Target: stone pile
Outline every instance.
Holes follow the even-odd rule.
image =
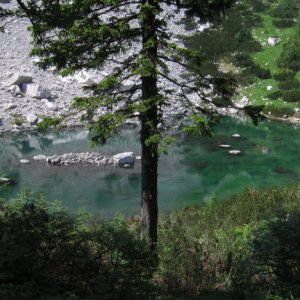
[[[69,153],[61,155],[55,155],[46,157],[46,162],[50,165],[54,165],[59,166],[63,165],[65,166],[77,164],[93,164],[98,166],[105,165],[112,165],[113,163],[113,159],[104,155],[104,154],[96,152],[87,152],[85,153]]]
[[[98,152],[85,152],[81,153],[68,153],[60,155],[54,155],[50,156],[40,155],[34,156],[33,159],[37,161],[46,161],[49,165],[56,166],[66,166],[78,164],[90,164],[99,166],[110,165],[123,168],[133,168],[136,160],[135,156],[133,152],[126,152],[117,154],[111,157]]]

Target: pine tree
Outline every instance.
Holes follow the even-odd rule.
[[[104,79],[91,87],[92,96],[74,98],[74,107],[84,112],[82,121],[88,121],[93,141],[103,143],[118,130],[118,126],[127,118],[135,116],[138,111],[141,124],[140,139],[142,151],[141,216],[141,227],[142,237],[148,237],[154,246],[157,240],[157,217],[158,213],[157,198],[157,168],[160,144],[169,141],[162,138],[158,126],[163,120],[163,113],[167,106],[179,101],[192,112],[191,118],[193,122],[187,130],[192,133],[200,131],[209,135],[213,123],[218,116],[212,104],[217,96],[222,97],[227,105],[231,105],[230,97],[234,87],[234,81],[229,78],[204,76],[198,66],[205,60],[200,51],[186,49],[171,41],[172,32],[167,31],[168,22],[179,12],[183,10],[189,14],[197,13],[204,20],[224,14],[233,1],[225,0],[208,0],[204,1],[184,0],[77,0],[70,1],[47,0],[18,0],[19,5],[32,22],[32,32],[35,43],[32,54],[41,58],[39,66],[45,69],[53,65],[61,75],[68,75],[82,69],[91,70],[100,70],[108,65],[114,66]],[[175,65],[189,75],[188,79],[178,78],[172,75],[171,67]],[[173,15],[164,10],[173,8]],[[166,87],[162,87],[162,82],[170,84]],[[131,85],[123,87],[130,79]],[[259,110],[254,110],[256,117]],[[98,113],[101,106],[102,114]],[[253,115],[253,110],[247,109]]]

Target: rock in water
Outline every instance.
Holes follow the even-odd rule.
[[[120,153],[113,156],[113,162],[114,166],[121,167],[123,167],[128,168],[129,166],[134,167],[135,160],[135,156],[133,152],[123,152],[125,153]]]
[[[21,159],[20,162],[22,164],[30,164],[30,161],[27,159]]]
[[[37,155],[32,158],[35,160],[46,160],[47,156],[46,158],[46,155]]]
[[[241,151],[239,150],[231,150],[230,149],[229,154],[236,155],[242,154],[241,153]]]

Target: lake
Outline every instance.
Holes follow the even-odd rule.
[[[174,131],[169,134],[176,136],[177,140],[169,149],[168,155],[161,155],[159,162],[159,189],[158,193],[160,209],[167,210],[182,207],[188,204],[206,201],[213,195],[221,198],[240,191],[249,186],[256,187],[275,185],[286,185],[300,180],[300,129],[287,124],[266,121],[254,127],[253,123],[225,117],[215,129],[213,137],[189,137]],[[117,212],[128,215],[138,214],[140,209],[140,164],[138,160],[133,169],[122,169],[111,166],[78,165],[59,167],[49,166],[43,161],[33,161],[28,165],[21,165],[19,161],[23,158],[31,159],[36,154],[61,154],[71,152],[78,152],[97,151],[112,155],[121,152],[134,151],[136,155],[140,155],[140,150],[138,132],[133,129],[124,129],[118,138],[101,147],[91,148],[87,131],[82,129],[68,129],[44,134],[38,133],[0,137],[0,175],[13,178],[17,183],[0,196],[8,199],[15,196],[22,189],[29,188],[35,192],[43,192],[49,200],[61,200],[67,208],[73,211],[83,208],[92,213],[108,217]],[[229,149],[220,147],[221,144],[228,144],[241,151],[240,155],[235,156],[228,153]],[[239,138],[231,136],[239,133]]]

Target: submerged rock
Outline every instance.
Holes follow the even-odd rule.
[[[233,155],[237,155],[241,154],[241,151],[239,150],[229,150],[229,154]]]

